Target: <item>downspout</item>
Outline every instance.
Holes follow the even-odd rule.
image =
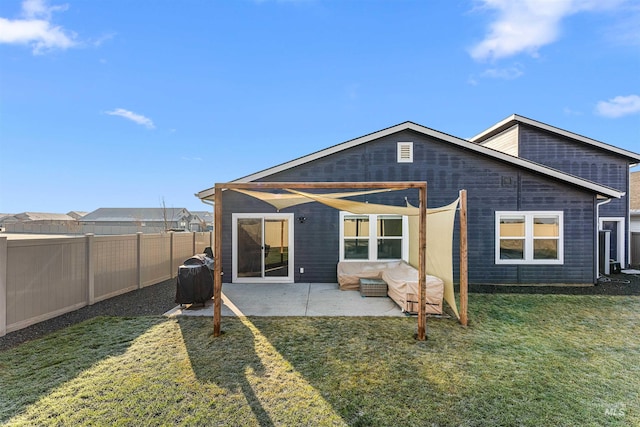
[[[599,221],[600,215],[599,213],[600,207],[612,201],[612,198],[608,198],[601,202],[597,203],[596,208],[596,216],[595,239],[595,275],[596,279],[600,278],[599,265]]]

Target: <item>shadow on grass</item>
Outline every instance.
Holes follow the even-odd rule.
[[[430,320],[428,327],[430,341],[420,342],[413,338],[416,326],[414,318],[277,318],[252,317],[245,319],[225,318],[223,324],[225,333],[216,339],[211,336],[212,324],[195,318],[183,318],[179,320],[192,367],[199,381],[209,382],[228,390],[238,389],[242,391],[260,425],[340,425],[369,426],[397,424],[422,425],[428,412],[431,420],[441,425],[450,425],[455,416],[450,414],[448,399],[452,386],[448,381],[459,382],[459,375],[454,369],[437,372],[429,369],[431,360],[441,361],[447,354],[446,334],[454,330],[464,333],[453,319]],[[308,418],[279,418],[282,413],[307,412]],[[437,408],[437,415],[430,411]]]
[[[252,319],[263,335],[277,350],[327,401],[349,426],[420,425],[457,425],[462,423],[451,410],[450,396],[460,379],[460,373],[453,369],[432,370],[433,366],[441,366],[442,360],[449,359],[454,366],[459,356],[449,354],[448,335],[457,334],[461,340],[467,333],[452,319],[427,319],[428,341],[415,341],[416,318],[381,318],[353,317],[345,318],[308,318],[288,319],[286,325],[261,318]]]
[[[133,341],[154,326],[167,320],[160,317],[139,317],[133,318],[111,317],[98,317],[52,333],[42,338],[22,344],[0,353],[0,418],[0,422],[4,422],[21,412],[26,408],[62,384],[73,379],[85,370],[105,359],[125,353]]]
[[[223,335],[213,338],[211,320],[184,318],[179,320],[191,364],[198,381],[214,384],[218,387],[238,396],[239,410],[250,406],[242,424],[266,426],[278,425],[313,426],[343,426],[347,424],[342,416],[308,378],[287,360],[281,353],[265,336],[262,331],[264,323],[274,325],[282,334],[289,335],[288,324],[301,318],[250,318],[242,316],[225,318],[223,322]],[[324,349],[324,343],[318,343],[320,352]],[[317,350],[308,356],[312,358],[317,356]]]
[[[250,372],[254,375],[263,376],[265,372],[261,359],[256,353],[253,333],[244,323],[237,319],[225,319],[223,334],[219,337],[213,338],[213,322],[198,318],[182,317],[178,320],[186,349],[196,378],[202,383],[212,383],[223,389],[234,391],[240,390],[260,426],[267,427],[274,426],[274,424],[248,380],[246,373]]]

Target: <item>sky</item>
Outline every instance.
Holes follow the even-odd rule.
[[[640,149],[640,0],[165,0],[143,1],[113,0],[0,0],[0,213],[92,211],[102,207],[182,207],[192,210],[212,210],[193,195],[197,192],[408,120],[461,138],[470,138],[514,113],[637,153]]]

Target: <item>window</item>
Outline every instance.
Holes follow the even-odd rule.
[[[496,241],[495,260],[496,264],[563,264],[563,212],[515,212],[496,212]]]
[[[382,260],[408,260],[408,238],[407,234],[408,226],[407,218],[399,215],[356,215],[346,212],[340,212],[341,224],[341,237],[340,260],[367,260],[371,261]]]

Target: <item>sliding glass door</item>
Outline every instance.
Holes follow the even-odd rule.
[[[234,248],[233,271],[233,282],[293,282],[293,272],[292,246],[293,238],[293,214],[233,214],[233,244]]]

